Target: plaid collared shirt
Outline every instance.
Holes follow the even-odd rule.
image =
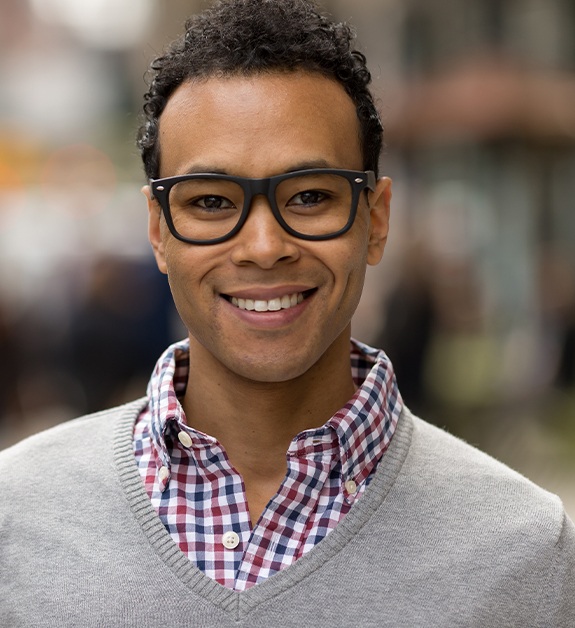
[[[251,523],[242,478],[233,468],[224,450],[217,440],[188,426],[179,400],[185,392],[189,368],[189,342],[185,340],[171,346],[159,359],[148,386],[149,403],[136,422],[134,437],[134,450],[140,473],[153,506],[179,548],[207,575],[224,586],[237,591],[243,591],[290,565],[320,542],[338,523],[363,494],[392,438],[403,405],[391,363],[384,353],[352,340],[351,355],[352,376],[358,389],[348,403],[320,428],[303,431],[295,436],[287,451],[287,472],[283,482],[253,528]]]

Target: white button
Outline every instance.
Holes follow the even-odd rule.
[[[231,531],[225,533],[222,537],[222,543],[226,549],[234,549],[240,544],[240,539],[237,533]]]
[[[189,448],[192,446],[192,440],[190,436],[187,432],[182,430],[178,434],[178,438],[181,443],[184,447]]]
[[[162,466],[159,470],[158,476],[161,481],[164,481],[168,479],[170,475],[169,469],[165,466]]]
[[[346,491],[350,494],[354,494],[357,490],[357,485],[355,481],[353,480],[349,480],[345,482],[345,487]]]

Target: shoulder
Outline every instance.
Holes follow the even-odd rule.
[[[0,452],[0,475],[12,478],[13,482],[24,477],[29,481],[35,478],[41,479],[45,473],[55,474],[60,468],[70,474],[80,466],[87,466],[95,463],[104,451],[110,450],[116,424],[123,418],[127,420],[135,419],[146,404],[146,399],[139,399],[132,402],[113,408],[74,419],[29,437],[14,445]]]
[[[451,474],[456,466],[459,476],[462,480],[469,476],[476,477],[478,473],[482,475],[515,483],[528,484],[534,488],[538,488],[523,476],[506,465],[472,445],[442,429],[431,424],[418,417],[412,416],[413,424],[413,444],[419,456],[423,457],[427,463],[433,461],[435,468],[434,472]]]
[[[490,598],[495,606],[497,598],[502,609],[509,608],[509,598],[515,596],[531,614],[531,618],[540,617],[533,625],[566,626],[575,624],[575,527],[567,515],[559,497],[550,493],[499,461],[444,431],[406,413],[403,417],[413,427],[410,445],[402,470],[386,505],[392,507],[395,525],[398,530],[409,520],[412,529],[410,541],[415,556],[434,556],[429,569],[443,582],[451,582],[454,589],[465,583],[482,599]],[[532,625],[518,620],[518,625]]]
[[[506,465],[460,439],[416,417],[410,416],[413,423],[412,441],[401,478],[404,488],[413,492],[428,506],[430,512],[436,511],[449,522],[452,530],[473,528],[479,536],[497,531],[500,538],[508,531],[512,535],[525,533],[529,537],[540,536],[553,545],[562,533],[565,517],[565,512],[560,498],[538,486]]]

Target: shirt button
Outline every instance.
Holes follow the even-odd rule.
[[[187,432],[182,430],[178,434],[178,438],[181,443],[184,447],[189,448],[192,446],[192,440],[190,436]]]
[[[346,491],[350,494],[354,494],[357,490],[357,485],[355,481],[353,480],[349,480],[347,481],[346,481],[344,486],[345,486]]]
[[[164,481],[168,479],[170,475],[169,469],[166,466],[162,466],[159,470],[158,476],[160,480],[160,481]]]
[[[225,533],[222,537],[222,543],[226,549],[235,549],[240,544],[240,539],[237,533],[231,531]]]

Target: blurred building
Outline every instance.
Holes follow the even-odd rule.
[[[383,292],[388,304],[410,301],[399,294],[417,283],[417,294],[426,304],[415,308],[426,316],[418,325],[432,327],[432,333],[416,333],[405,316],[404,324],[386,319],[380,340],[403,365],[402,350],[409,351],[415,337],[421,337],[418,353],[424,361],[417,400],[433,395],[444,404],[481,405],[529,399],[554,383],[573,386],[572,341],[575,301],[574,193],[575,151],[575,4],[569,0],[480,0],[391,1],[368,4],[359,32],[371,34],[365,45],[377,80],[386,130],[387,147],[382,170],[396,178],[395,223],[391,238],[395,263],[385,279]],[[354,14],[347,2],[330,3],[343,16]],[[365,314],[365,326],[375,335],[372,318]]]

